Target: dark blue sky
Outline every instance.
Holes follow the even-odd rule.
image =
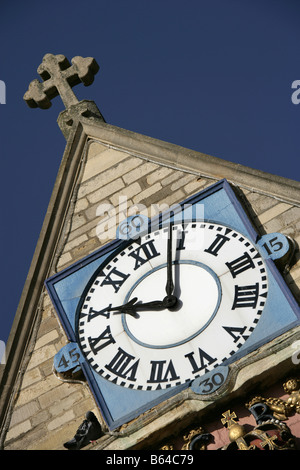
[[[75,91],[79,99],[90,99],[95,101],[108,123],[123,128],[281,176],[299,180],[300,107],[291,102],[293,80],[300,80],[300,3],[296,0],[130,0],[53,0],[48,2],[17,0],[0,4],[0,79],[6,83],[6,104],[0,104],[1,206],[1,291],[0,340],[7,340],[43,221],[65,145],[65,141],[56,123],[57,116],[64,108],[58,96],[49,110],[29,109],[22,98],[31,80],[38,77],[36,70],[46,53],[63,54],[70,60],[76,55],[95,57],[101,68],[92,87],[76,86]]]

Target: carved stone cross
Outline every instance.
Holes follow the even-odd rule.
[[[48,109],[51,105],[51,100],[59,94],[64,104],[67,109],[78,103],[78,101],[72,89],[72,87],[82,82],[86,87],[93,83],[94,75],[98,72],[99,67],[95,59],[90,57],[86,58],[77,56],[72,59],[72,66],[64,55],[60,55],[46,54],[37,70],[38,73],[43,80],[43,83],[36,79],[32,81],[29,85],[28,91],[24,94],[24,99],[31,108],[39,107],[43,109]]]

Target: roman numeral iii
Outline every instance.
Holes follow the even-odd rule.
[[[251,269],[255,268],[254,262],[250,256],[247,252],[243,252],[245,253],[241,256],[230,262],[225,263],[229,269],[231,273],[233,278],[234,278],[241,273],[249,269]]]

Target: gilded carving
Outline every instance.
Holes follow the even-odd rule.
[[[187,434],[183,436],[185,443],[182,447],[181,450],[207,450],[207,446],[211,437],[211,434],[207,433],[205,433],[202,427],[198,427],[200,428],[193,429]]]
[[[292,379],[287,380],[283,385],[285,392],[289,394],[290,396],[287,400],[287,404],[294,412],[299,413],[300,413],[300,379],[294,378],[290,378]]]
[[[229,438],[231,442],[227,445],[223,446],[220,450],[295,450],[295,440],[286,424],[277,420],[271,419],[260,424],[247,433],[244,427],[235,422],[231,417],[236,417],[235,413],[231,414],[228,410],[226,413],[222,413],[224,417],[221,421],[225,426],[226,424],[229,431]]]
[[[253,408],[255,409],[255,405],[260,405],[264,404],[266,408],[270,411],[272,416],[276,419],[283,421],[287,420],[289,416],[293,415],[295,413],[300,413],[300,378],[289,378],[283,385],[284,391],[290,395],[290,396],[286,401],[279,398],[272,398],[274,397],[265,398],[261,396],[257,396],[251,399],[245,406],[252,412]]]
[[[257,424],[248,432],[244,426],[238,423],[238,417],[234,411],[227,410],[222,415],[221,422],[228,430],[228,435],[230,443],[218,449],[221,450],[295,450],[296,446],[295,439],[285,421],[295,413],[300,413],[300,378],[289,378],[283,385],[284,391],[290,395],[287,400],[272,397],[266,398],[259,396],[255,396],[244,405],[249,409]],[[202,426],[198,426],[186,430],[183,435],[164,445],[160,450],[207,450],[208,445],[214,440],[214,436],[206,432]]]
[[[259,405],[262,407],[264,403],[266,406],[265,410],[269,409],[271,412],[270,416],[272,416],[276,419],[283,421],[288,419],[292,412],[291,407],[288,403],[281,399],[277,398],[265,398],[261,396],[256,396],[249,401],[245,406],[251,411],[256,407],[253,405]]]

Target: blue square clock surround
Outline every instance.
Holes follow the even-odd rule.
[[[225,367],[299,324],[300,320],[299,308],[273,261],[287,252],[288,242],[285,236],[281,234],[259,236],[227,181],[223,179],[179,204],[174,208],[151,221],[152,235],[136,248],[132,241],[118,238],[45,281],[46,287],[69,342],[62,353],[54,359],[57,368],[63,352],[82,369],[96,402],[109,429],[115,429],[191,385],[196,378],[208,374],[217,367]],[[179,334],[175,324],[166,314],[154,311],[150,316],[144,315],[142,304],[135,303],[133,296],[151,290],[152,283],[162,284],[161,277],[165,275],[167,264],[166,258],[160,257],[163,247],[159,231],[171,223],[177,235],[181,229],[181,242],[177,241],[174,249],[182,256],[173,262],[173,269],[197,280],[182,284],[186,290],[186,303],[190,303],[186,316],[187,332]],[[223,308],[224,316],[219,325],[224,335],[224,344],[231,341],[229,351],[208,352],[210,340],[208,332],[218,320]],[[187,238],[188,230],[201,238],[204,233],[209,241],[205,249],[198,250],[200,254],[191,260],[192,245],[189,249]],[[195,289],[200,292],[203,308],[201,321],[191,298]],[[114,281],[110,273],[122,273],[129,260],[133,262],[132,272]],[[163,320],[166,326],[171,321],[168,340],[157,322]],[[121,304],[128,306],[118,310],[121,290],[127,293]],[[243,320],[236,319],[236,324],[228,325],[234,314],[242,316]],[[141,256],[141,246],[148,257],[146,264]],[[209,287],[211,295],[206,294],[207,288],[201,290],[201,284]],[[98,310],[93,309],[93,302],[99,302]],[[149,342],[145,332],[148,328],[151,338]],[[139,355],[136,351],[145,351],[145,356]],[[179,350],[182,354],[180,361],[177,357]],[[146,267],[150,259],[151,271]],[[226,264],[226,271],[219,272]],[[140,317],[140,323],[134,319]]]

